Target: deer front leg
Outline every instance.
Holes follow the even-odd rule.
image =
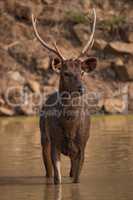
[[[46,178],[51,178],[52,176],[52,166],[51,157],[51,153],[50,144],[46,143],[45,145],[42,145],[42,150],[43,160],[46,171]]]
[[[79,181],[79,179],[80,175],[84,160],[84,153],[83,152],[81,153],[73,160],[73,164],[72,173],[74,180],[73,181],[74,183],[78,183]]]
[[[54,145],[54,147],[52,146],[51,156],[52,160],[52,162],[54,170],[54,184],[61,184],[61,178],[60,163],[60,153]]]
[[[71,164],[70,175],[69,173],[70,177],[73,177],[74,171],[74,159],[71,158],[70,161],[71,159]]]

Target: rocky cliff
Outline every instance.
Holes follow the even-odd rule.
[[[66,57],[75,56],[79,53],[88,39],[91,32],[92,17],[90,12],[93,6],[95,7],[97,12],[97,24],[93,49],[90,53],[98,58],[98,66],[96,71],[92,74],[85,77],[86,84],[89,90],[98,93],[103,94],[97,103],[99,112],[114,113],[123,113],[127,111],[132,112],[133,110],[133,52],[133,0],[123,0],[113,1],[109,0],[105,1],[101,0],[57,0],[1,0],[0,3],[0,87],[0,115],[10,116],[23,114],[26,115],[30,115],[35,114],[47,95],[58,88],[58,75],[54,73],[51,68],[51,60],[48,56],[48,52],[46,52],[35,38],[32,27],[31,20],[31,12],[38,18],[38,28],[43,39],[49,42],[54,38],[55,38],[58,45]],[[90,18],[87,18],[89,13]]]

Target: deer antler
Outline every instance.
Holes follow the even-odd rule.
[[[94,43],[94,36],[96,25],[96,12],[94,8],[93,7],[94,19],[93,26],[91,35],[89,40],[84,48],[81,53],[81,55],[82,55],[86,54],[89,48],[93,48],[92,47]]]
[[[61,60],[64,60],[65,59],[62,55],[56,44],[55,42],[54,45],[55,49],[54,49],[47,44],[40,36],[37,30],[37,25],[36,27],[37,21],[32,13],[32,23],[36,38],[38,39],[43,46],[45,48],[57,55],[57,56],[61,58]]]

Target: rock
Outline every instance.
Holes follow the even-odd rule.
[[[133,69],[132,65],[133,67],[133,63],[130,59],[129,62],[126,64],[124,64],[122,60],[120,58],[118,59],[113,62],[112,61],[112,65],[111,63],[112,67],[116,73],[117,77],[120,81],[132,81],[133,79]]]
[[[90,31],[88,30],[89,28],[86,26],[82,24],[78,24],[76,25],[75,25],[73,29],[76,37],[79,41],[80,42],[83,44],[84,44],[88,41],[88,37],[91,31],[91,29]]]
[[[42,0],[43,3],[47,5],[54,3],[53,2],[53,0]]]
[[[126,68],[122,60],[122,59],[119,58],[117,59],[113,61],[112,60],[111,66],[115,72],[116,74],[117,79],[121,80],[122,81],[127,81],[128,80],[128,76]]]
[[[35,115],[36,113],[31,106],[21,106],[18,111],[18,114],[29,116]]]
[[[133,100],[133,83],[130,83],[129,86],[129,91],[128,89],[129,93],[129,98]]]
[[[13,1],[9,0],[5,0],[7,1],[7,5],[6,8],[9,13],[14,16],[15,16],[16,19],[20,20],[24,20],[26,22],[31,22],[31,15],[32,13],[36,13],[37,15],[41,12],[42,8],[41,3],[40,5],[40,1],[38,2],[28,1],[28,2],[26,1],[12,0]]]
[[[104,106],[105,112],[112,114],[121,113],[125,113],[127,106],[126,102],[121,99],[112,98],[110,99],[106,99],[104,103]]]
[[[112,50],[117,53],[123,54],[126,53],[124,54],[129,54],[133,55],[133,43],[129,43],[119,42],[112,42],[108,44],[108,51],[109,49]]]
[[[11,14],[14,10],[14,8],[15,0],[9,1],[11,0],[6,0],[6,7],[5,8],[6,12]]]
[[[4,10],[4,0],[3,3],[1,0],[0,3],[0,14],[3,14]]]
[[[100,70],[105,69],[109,67],[110,67],[110,61],[106,59],[102,59],[104,60],[100,60],[100,62],[99,66],[98,66]]]
[[[99,109],[99,110],[103,110],[102,109],[104,106],[104,101],[102,97],[101,100],[100,98],[97,105]]]
[[[40,86],[38,82],[33,80],[28,80],[28,83],[27,81],[28,85],[32,91],[32,92],[39,93],[40,93]]]
[[[93,47],[98,50],[102,50],[107,46],[107,42],[105,40],[101,39],[96,39],[94,43],[94,46]]]
[[[20,70],[20,65],[17,63],[15,61],[8,53],[7,51],[0,48],[0,92],[1,94],[5,94],[5,91],[10,88],[13,87],[17,87],[15,86],[20,85],[20,83],[12,79],[11,78],[8,73],[8,72]]]
[[[55,92],[56,88],[55,90],[55,87],[50,86],[46,86],[43,88],[43,92],[45,96],[47,96],[54,92]]]
[[[42,101],[42,97],[41,93],[32,93],[28,88],[26,89],[25,90],[25,94],[23,102],[16,107],[16,113],[20,114],[21,115],[27,115],[27,116],[31,115],[35,115],[38,111],[42,104],[41,105]]]
[[[0,107],[0,114],[6,116],[13,116],[15,114],[14,111],[8,108],[4,107]]]
[[[37,68],[43,70],[48,70],[50,63],[49,59],[50,58],[46,57],[42,59],[38,59],[37,64]]]
[[[51,86],[57,86],[59,82],[59,78],[57,74],[55,74],[51,76],[48,81],[48,85]]]
[[[108,97],[104,97],[104,109],[106,113],[114,114],[119,113],[121,113],[126,114],[128,111],[128,84],[118,84],[118,85],[117,89],[114,90],[112,95],[108,95]]]
[[[87,14],[89,9],[90,9],[92,2],[87,0],[82,1],[81,2],[83,5],[84,10]]]
[[[128,40],[129,42],[133,43],[133,33],[131,33],[133,32],[129,33]]]
[[[19,43],[22,41],[24,41],[29,40],[27,41],[33,40],[33,34],[34,34],[32,29],[29,29],[29,25],[28,27],[27,24],[23,23],[19,23],[21,22],[17,23],[13,26],[13,33],[15,38],[14,41],[15,43],[17,41]]]
[[[115,80],[116,78],[116,74],[112,67],[109,65],[109,64],[108,62],[105,68],[103,63],[101,64],[103,64],[100,70],[100,74],[105,80],[109,79],[107,80],[111,79],[109,80]]]
[[[128,79],[129,81],[133,81],[133,60],[129,60],[126,66],[126,68],[128,75]]]
[[[17,86],[15,82],[12,87],[10,85],[5,92],[4,96],[6,104],[11,107],[14,107],[15,108],[22,104],[23,104],[24,98],[23,86]]]
[[[121,58],[119,58],[115,61],[115,65],[118,66],[123,66],[124,64]]]
[[[2,98],[1,96],[0,101],[0,106],[5,104],[5,102]]]
[[[39,43],[34,40],[35,41],[29,40],[31,41],[22,41],[18,44],[14,44],[14,45],[8,48],[9,55],[15,59],[16,61],[17,62],[22,65],[33,73],[33,72],[37,71],[37,67],[39,70],[39,67],[45,67],[46,69],[46,64],[47,64],[48,60],[43,58],[47,56],[46,55],[42,49],[39,47],[41,47]],[[45,60],[46,61],[46,63],[42,63],[41,62]],[[31,47],[32,45],[32,49]]]
[[[14,13],[15,17],[17,17],[19,19],[31,20],[32,7],[28,5],[30,4],[26,3],[28,4],[25,4],[20,1],[16,2],[15,3],[15,8]]]
[[[42,24],[49,26],[49,23],[55,24],[56,23],[60,23],[58,22],[62,21],[64,14],[63,10],[61,9],[60,8],[58,4],[58,8],[55,9],[55,3],[56,5],[55,0],[53,4],[41,4],[41,8],[43,8],[42,13],[41,11],[40,15],[38,14],[39,15],[40,23],[42,22]],[[54,30],[55,32],[56,27],[55,29],[54,25],[52,30]],[[37,14],[35,15],[37,16]],[[35,11],[36,13],[36,10]]]
[[[13,33],[13,29],[14,21],[11,17],[4,13],[3,12],[1,16],[0,14],[0,41],[3,45],[3,46],[12,42],[14,37]]]
[[[133,112],[133,83],[130,83],[129,86],[128,91],[128,95],[129,99],[128,100],[128,107],[129,111]]]
[[[9,54],[21,64],[25,66],[29,66],[31,62],[31,55],[28,54],[30,53],[26,51],[26,46],[23,44],[17,44],[15,45],[14,45],[8,48],[8,50]]]
[[[43,94],[41,93],[33,93],[29,92],[31,93],[27,93],[26,100],[19,108],[18,112],[21,114],[26,115],[34,115],[38,113],[40,108],[42,105],[43,98]]]
[[[10,71],[12,72],[8,72],[8,76],[13,80],[19,82],[20,84],[24,84],[25,83],[25,79],[19,72],[15,71]]]

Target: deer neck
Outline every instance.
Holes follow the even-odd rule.
[[[60,102],[62,108],[65,112],[69,111],[73,111],[72,112],[77,110],[81,110],[83,106],[83,100],[82,96],[73,96],[72,94],[65,90],[59,90]]]
[[[73,98],[74,98],[71,91],[70,92],[69,88],[64,87],[63,81],[60,79],[59,88],[60,101],[63,107],[67,108],[68,107],[72,105]]]

